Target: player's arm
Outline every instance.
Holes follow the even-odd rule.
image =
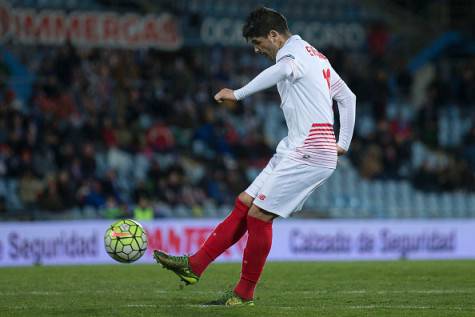
[[[278,62],[272,66],[264,70],[246,85],[238,90],[233,90],[225,88],[218,92],[214,97],[217,102],[221,102],[225,100],[235,101],[243,99],[248,96],[260,91],[264,90],[275,85],[280,81],[288,77],[292,76],[293,72],[292,61],[285,59]]]
[[[338,155],[344,155],[348,151],[354,131],[356,107],[356,96],[332,68],[331,94],[332,98],[337,102],[340,116],[340,128],[339,137],[337,145],[337,149]]]

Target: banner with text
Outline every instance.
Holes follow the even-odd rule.
[[[289,28],[293,34],[298,34],[305,40],[319,48],[332,47],[347,49],[360,49],[365,45],[367,34],[364,26],[357,22],[330,22],[326,23],[316,22],[306,22],[298,20],[290,24]],[[210,45],[218,44],[239,46],[248,45],[242,35],[242,27],[244,23],[244,19],[223,17],[213,17],[205,17],[201,25],[200,31],[200,35],[202,43]]]
[[[475,258],[475,220],[411,221],[407,220],[391,221],[281,220],[274,222],[273,246],[268,260],[374,260],[413,259],[454,259]],[[86,264],[115,263],[105,252],[103,238],[110,221],[96,221],[34,222],[28,223],[20,222],[0,224],[0,266],[9,266],[43,264],[47,265],[60,264]],[[189,254],[197,250],[219,221],[215,220],[174,220],[170,219],[143,223],[148,235],[149,245],[146,253],[139,263],[152,263],[151,250],[160,249],[176,254]],[[241,261],[246,241],[246,236],[220,256],[219,261]]]
[[[100,47],[139,48],[157,48],[167,50],[176,50],[182,45],[182,36],[177,21],[173,16],[164,13],[159,15],[119,14],[114,12],[98,11],[73,11],[69,12],[58,10],[38,10],[26,8],[13,8],[5,2],[0,0],[0,42],[10,40],[15,43],[22,44],[58,45],[69,42],[77,46]]]

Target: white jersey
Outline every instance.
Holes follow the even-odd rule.
[[[276,84],[282,101],[281,105],[288,129],[288,136],[281,140],[277,147],[277,153],[301,162],[334,169],[337,163],[336,141],[333,129],[334,118],[332,98],[337,100],[340,111],[340,124],[339,145],[347,151],[354,129],[356,98],[336,72],[332,68],[327,58],[299,36],[293,34],[278,52],[276,58],[276,64],[263,72],[246,86],[234,92],[237,99],[241,99],[250,94]]]

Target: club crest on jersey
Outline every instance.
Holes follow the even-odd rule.
[[[263,194],[259,194],[257,198],[261,200],[265,200],[266,198],[267,197]]]

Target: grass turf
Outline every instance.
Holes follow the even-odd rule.
[[[218,264],[211,266],[199,283],[179,290],[177,277],[172,273],[162,269],[157,265],[135,265],[5,268],[0,269],[0,316],[175,316],[254,316],[416,316],[475,316],[475,261],[401,261],[397,262],[345,262],[341,263],[327,262],[268,263],[256,293],[256,307],[221,307],[203,306],[202,303],[216,298],[221,291],[231,288],[239,276],[240,264]]]

